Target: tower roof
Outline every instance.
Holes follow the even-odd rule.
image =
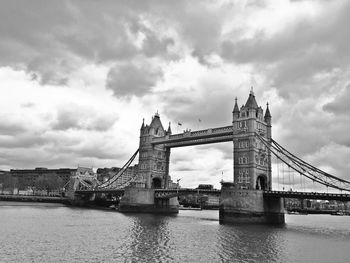
[[[269,106],[268,108],[269,104],[267,102],[267,106],[264,118],[271,118],[271,113],[270,115]]]
[[[234,107],[233,112],[234,113],[238,112],[239,114],[239,110],[237,102],[237,96],[235,99],[235,103]]]
[[[257,104],[253,90],[253,88],[252,88],[249,95],[248,99],[245,105],[246,108],[251,108],[256,109],[258,108],[258,104]]]
[[[150,125],[148,126],[151,128],[152,128],[156,129],[160,127],[164,130],[164,129],[160,120],[160,118],[158,113],[158,111],[152,119],[152,121]]]

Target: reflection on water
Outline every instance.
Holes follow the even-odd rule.
[[[131,251],[131,258],[137,262],[143,262],[147,261],[156,262],[170,262],[174,260],[169,252],[175,249],[170,242],[170,234],[167,217],[161,216],[151,215],[147,214],[143,215],[137,214],[137,215],[129,217],[133,219],[133,223],[130,231],[131,235],[131,241],[129,247]]]
[[[220,239],[217,245],[221,246],[220,253],[222,261],[228,261],[233,258],[237,259],[241,262],[249,262],[253,261],[258,262],[283,262],[285,257],[283,251],[283,240],[280,235],[280,230],[269,226],[263,228],[260,226],[236,226],[228,230],[226,226],[219,229],[219,233]]]
[[[123,214],[115,212],[83,209],[58,206],[43,206],[43,204],[31,206],[14,206],[10,203],[4,206],[0,204],[0,262],[349,262],[350,250],[350,217],[346,216],[340,217],[317,215],[298,216],[294,215],[287,216],[287,225],[283,227],[259,226],[236,226],[220,225],[218,221],[218,211],[182,211],[176,216],[167,216],[147,214]]]

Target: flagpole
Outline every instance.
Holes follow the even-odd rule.
[[[178,121],[177,129],[177,133],[179,133],[178,130],[179,126],[183,126],[181,125],[183,124]]]
[[[200,124],[202,121],[199,117],[198,122],[198,130],[200,130]]]

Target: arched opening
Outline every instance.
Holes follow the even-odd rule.
[[[152,188],[161,188],[161,179],[159,178],[153,178],[152,181]]]
[[[267,190],[267,179],[265,175],[260,175],[257,177],[256,184],[256,189],[259,190]]]

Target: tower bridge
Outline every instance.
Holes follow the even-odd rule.
[[[92,199],[95,194],[106,193],[114,193],[122,196],[118,209],[123,212],[155,212],[178,213],[178,208],[177,196],[192,192],[198,192],[198,189],[171,189],[171,181],[169,170],[171,148],[222,142],[233,142],[233,182],[222,183],[221,191],[210,192],[220,196],[220,206],[219,217],[221,223],[240,223],[244,222],[284,224],[284,215],[283,198],[299,198],[335,200],[346,201],[350,199],[350,182],[327,173],[311,165],[292,154],[272,139],[271,125],[272,119],[268,104],[265,110],[257,104],[253,91],[251,91],[245,104],[239,108],[236,97],[232,115],[232,124],[221,127],[205,129],[196,131],[187,130],[179,134],[172,134],[170,124],[165,130],[157,112],[149,125],[142,122],[140,130],[139,148],[118,173],[111,177],[108,181],[101,183],[92,182],[88,183],[86,179],[76,176],[74,186],[81,185],[73,190],[72,198],[90,195]],[[283,184],[289,177],[289,181],[286,185],[295,187],[294,177],[299,177],[301,186],[304,180],[330,188],[347,192],[339,194],[319,193],[312,191],[286,191],[278,189],[272,189],[272,163],[278,168],[273,171],[278,184],[281,176]],[[122,184],[115,184],[133,161],[138,154],[138,171],[135,176]],[[211,190],[199,191],[208,194]],[[283,173],[288,170],[288,175]]]

